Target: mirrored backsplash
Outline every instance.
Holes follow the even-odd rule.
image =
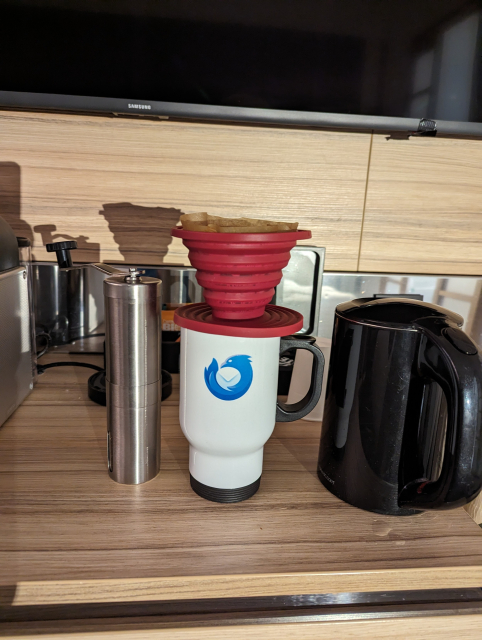
[[[464,318],[463,328],[479,346],[482,346],[482,277],[387,274],[332,272],[324,272],[323,279],[318,330],[318,336],[331,338],[332,334],[335,308],[339,304],[356,298],[371,297],[376,294],[421,294],[424,301],[442,306],[459,314]]]
[[[360,297],[371,297],[376,294],[421,295],[424,301],[436,304],[460,314],[464,319],[463,329],[482,348],[482,277],[474,276],[417,275],[344,272],[323,272],[324,248],[296,247],[273,302],[299,311],[305,318],[305,324],[301,332],[328,338],[332,337],[335,309],[338,304]],[[102,287],[104,275],[92,269],[60,273],[56,264],[36,262],[33,268],[37,332],[48,333],[52,345],[63,345],[77,338],[97,332],[104,319]],[[162,296],[164,303],[182,304],[202,301],[202,290],[197,283],[194,268],[163,265],[159,267],[148,266],[144,268],[148,276],[158,277],[163,281]],[[85,340],[85,350],[98,347],[94,341]]]

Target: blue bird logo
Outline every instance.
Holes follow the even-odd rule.
[[[205,382],[210,392],[219,399],[227,401],[239,399],[248,391],[252,383],[253,377],[253,372],[251,364],[251,357],[246,355],[235,355],[230,357],[219,367],[218,363],[214,357],[208,368],[204,368],[204,376]]]

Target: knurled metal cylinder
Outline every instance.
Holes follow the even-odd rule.
[[[158,474],[160,466],[161,352],[161,281],[155,278],[134,276],[111,276],[104,281],[106,337],[106,379],[108,432],[107,437],[109,475],[114,481],[125,484],[139,484],[152,479]]]

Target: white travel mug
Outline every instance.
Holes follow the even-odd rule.
[[[273,431],[276,421],[294,421],[309,413],[317,404],[321,393],[324,362],[323,354],[317,347],[298,340],[275,337],[246,337],[207,333],[182,327],[182,318],[176,320],[181,326],[180,389],[180,421],[182,430],[190,445],[189,467],[192,489],[204,498],[218,502],[237,502],[251,497],[259,488],[263,463],[263,448]],[[280,353],[294,348],[310,350],[314,356],[313,383],[304,398],[292,406],[277,403],[277,388]]]

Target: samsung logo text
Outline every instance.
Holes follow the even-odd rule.
[[[133,109],[142,109],[151,110],[151,105],[143,104],[134,104],[128,103],[128,108]]]

